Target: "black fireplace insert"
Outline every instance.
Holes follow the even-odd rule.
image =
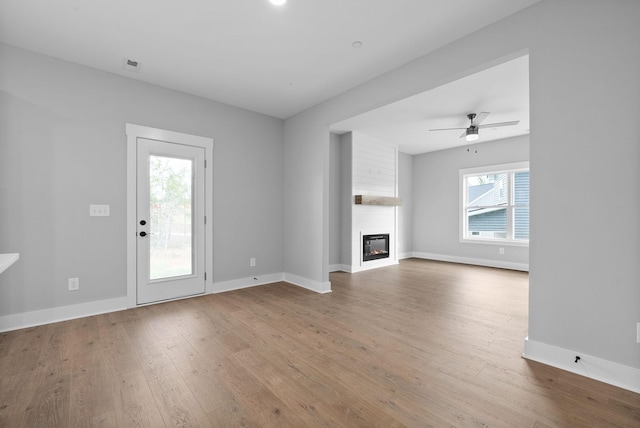
[[[367,261],[385,258],[389,258],[389,234],[377,234],[375,235],[363,235],[363,261]]]

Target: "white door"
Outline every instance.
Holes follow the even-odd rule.
[[[201,147],[147,139],[137,137],[136,197],[136,304],[142,304],[205,293],[205,149]]]

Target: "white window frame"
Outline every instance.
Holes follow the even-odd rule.
[[[512,181],[513,173],[518,172],[529,171],[529,161],[524,161],[505,164],[493,165],[462,169],[459,170],[459,199],[460,203],[459,214],[459,238],[461,243],[485,244],[492,245],[510,246],[529,247],[529,240],[513,239],[513,233],[514,225],[513,214],[514,202],[513,185]],[[474,238],[466,236],[468,218],[466,214],[467,200],[466,183],[467,185],[467,177],[488,174],[499,174],[504,173],[508,174],[509,192],[508,204],[504,206],[507,210],[507,238],[490,238],[484,237]]]

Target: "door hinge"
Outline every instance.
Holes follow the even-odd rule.
[[[204,275],[204,279],[206,282],[207,278],[207,274],[205,271]]]
[[[204,223],[206,226],[207,222],[207,218],[205,215],[204,219]]]
[[[204,160],[204,167],[207,168],[207,160]]]

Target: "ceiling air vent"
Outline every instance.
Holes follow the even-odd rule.
[[[128,58],[124,58],[123,60],[123,64],[122,68],[126,70],[138,73],[141,65],[139,62]]]

